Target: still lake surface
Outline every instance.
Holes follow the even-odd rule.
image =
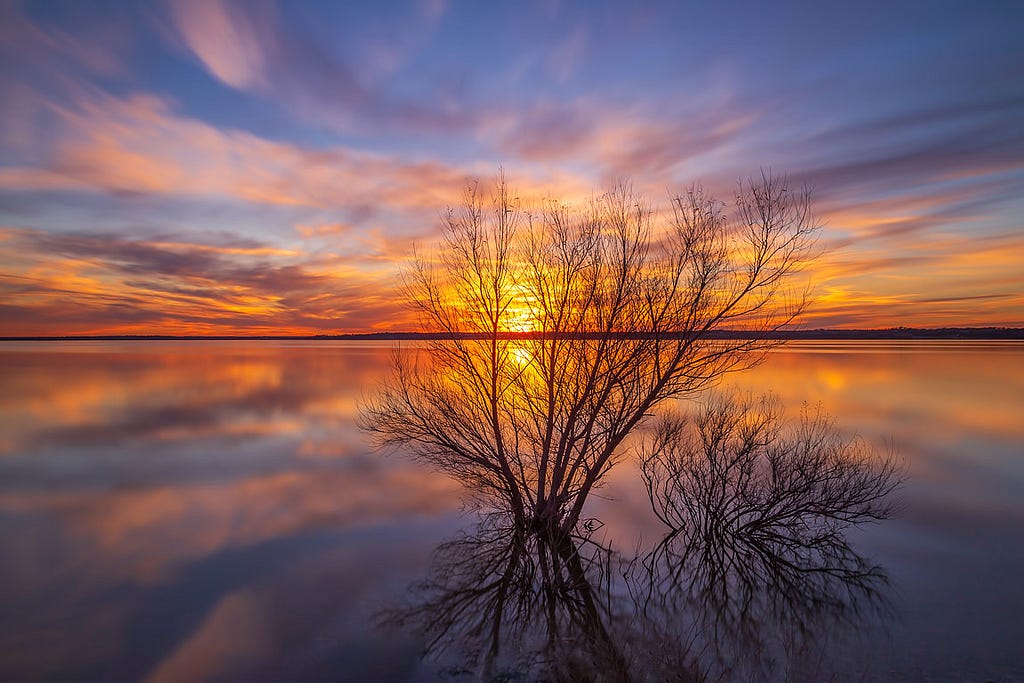
[[[431,680],[444,671],[422,657],[417,635],[380,628],[375,617],[426,573],[435,547],[469,524],[458,483],[399,454],[375,454],[355,425],[360,398],[386,375],[392,345],[366,342],[108,342],[0,343],[0,680]],[[752,371],[728,377],[726,383],[758,392],[773,391],[794,412],[804,402],[821,403],[847,433],[856,433],[883,450],[891,443],[905,461],[908,479],[897,495],[902,507],[894,519],[852,533],[855,547],[889,572],[889,609],[856,625],[856,636],[825,650],[817,671],[833,671],[835,680],[1024,680],[1024,342],[792,342]],[[659,532],[632,462],[616,469],[591,510],[604,524],[603,540],[626,552]],[[799,677],[782,662],[772,676]]]

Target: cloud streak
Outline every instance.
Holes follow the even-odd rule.
[[[252,93],[295,109],[303,116],[317,122],[342,129],[373,127],[450,130],[474,125],[475,113],[460,107],[444,106],[407,98],[396,97],[367,83],[358,71],[333,51],[325,48],[305,26],[295,29],[282,16],[288,10],[267,2],[238,4],[224,0],[175,0],[168,5],[171,21],[182,43],[212,76],[231,88]],[[441,15],[435,4],[410,8],[419,20],[417,33],[429,32]],[[385,56],[377,52],[386,61],[401,60],[400,50],[392,50]]]
[[[343,263],[244,242],[240,246],[170,243],[128,239],[105,233],[52,234],[25,230],[6,233],[0,253],[7,272],[0,280],[4,301],[0,306],[0,335],[201,333],[210,334],[303,334],[332,333],[342,330],[370,330],[381,324],[393,324],[403,319],[404,311],[387,296],[388,282],[380,274],[362,272]]]

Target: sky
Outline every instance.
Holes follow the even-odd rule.
[[[458,203],[470,178],[492,179],[500,167],[524,196],[583,201],[618,181],[628,180],[657,206],[697,182],[728,200],[739,181],[768,167],[814,189],[823,253],[807,272],[816,296],[804,327],[1024,326],[1024,2],[558,2],[296,2],[201,0],[157,2],[0,2],[0,336],[99,334],[321,334],[411,329],[410,316],[395,288],[395,274],[414,248],[438,237],[445,207]]]

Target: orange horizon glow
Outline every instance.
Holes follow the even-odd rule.
[[[381,259],[354,267],[349,259],[310,253],[301,240],[285,248],[256,244],[212,244],[75,236],[67,239],[24,230],[0,229],[0,286],[8,290],[0,320],[0,336],[153,335],[186,336],[247,335],[307,335],[418,331],[415,316],[402,300],[395,280],[404,258],[394,247]],[[981,271],[1005,290],[1022,283],[1014,255],[1024,238],[1010,238],[956,252],[957,243],[928,245],[910,274],[902,261],[840,247],[814,260],[800,278],[812,284],[813,302],[797,328],[861,329],[969,327],[1024,327],[1024,295],[1012,291],[992,294],[971,285]],[[504,332],[539,332],[539,316],[523,293],[505,317]],[[928,291],[928,280],[939,279],[952,291]],[[139,272],[146,267],[167,272]]]

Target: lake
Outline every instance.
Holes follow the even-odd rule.
[[[431,680],[443,674],[459,677],[445,662],[420,657],[424,644],[416,633],[383,626],[379,617],[427,573],[436,546],[473,523],[459,483],[398,453],[376,454],[355,424],[361,400],[388,372],[392,345],[378,342],[260,341],[72,341],[0,343],[0,680]],[[814,671],[834,671],[836,680],[1024,680],[1024,378],[1024,342],[860,341],[856,342],[794,342],[771,353],[764,365],[725,380],[740,389],[776,393],[793,413],[805,402],[823,405],[844,432],[897,452],[907,470],[896,517],[851,533],[855,548],[887,571],[886,608],[856,621],[851,635],[818,652]],[[633,463],[626,461],[614,471],[590,511],[604,522],[601,539],[623,553],[660,534]],[[800,678],[804,669],[776,661],[766,678]]]

